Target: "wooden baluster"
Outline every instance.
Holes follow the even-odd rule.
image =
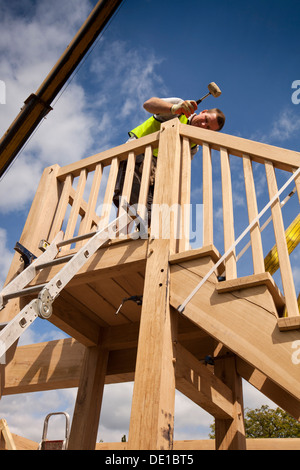
[[[147,213],[147,201],[149,189],[152,158],[152,146],[146,146],[145,153],[143,165],[143,169],[140,190],[139,195],[138,206],[137,211],[139,215],[146,223],[145,230],[147,227],[148,216]]]
[[[87,170],[83,169],[80,174],[78,184],[73,202],[72,208],[70,214],[65,233],[65,239],[69,239],[73,237],[78,219],[78,217],[81,207],[83,196],[84,191],[87,178]],[[70,248],[68,246],[62,247],[61,253],[66,251]]]
[[[108,226],[112,205],[112,201],[118,172],[118,168],[119,164],[118,161],[118,157],[114,157],[111,162],[111,166],[106,187],[101,216],[101,219],[98,226],[100,228],[104,228],[107,224]]]
[[[287,312],[288,316],[294,316],[299,315],[298,305],[297,300],[291,266],[286,241],[285,232],[281,209],[280,201],[278,197],[271,208],[276,242],[283,289],[285,297]],[[270,200],[274,197],[278,191],[278,189],[274,167],[271,162],[265,161],[265,166]]]
[[[96,206],[100,187],[102,176],[103,171],[102,170],[102,164],[99,163],[96,167],[89,197],[87,210],[84,216],[80,225],[79,232],[78,234],[81,235],[87,233],[91,231],[92,224],[95,217]],[[78,245],[82,245],[87,241],[83,241],[78,243]]]
[[[66,213],[69,202],[70,191],[71,191],[73,181],[73,177],[70,173],[66,178],[63,184],[63,189],[60,197],[59,202],[53,223],[50,232],[48,241],[51,243],[53,239],[61,229]]]
[[[251,160],[248,155],[243,155],[243,164],[245,184],[247,202],[248,210],[249,224],[257,217],[258,213],[256,195],[254,183],[253,173]],[[264,258],[263,253],[262,243],[260,229],[259,220],[255,225],[250,232],[252,249],[253,262],[254,274],[257,274],[265,272]]]
[[[299,204],[300,202],[300,175],[298,175],[295,179],[295,183],[298,196]]]
[[[235,240],[234,225],[233,205],[232,196],[232,190],[229,155],[226,148],[220,148],[221,166],[222,187],[223,209],[223,214],[224,236],[224,246],[225,252],[231,247]],[[236,259],[235,250],[233,250],[226,260],[226,280],[235,279],[237,276]]]
[[[207,143],[203,143],[203,225],[204,223],[203,232],[203,246],[213,245],[213,197],[212,174],[212,164],[210,147]]]
[[[190,204],[191,182],[191,151],[189,138],[183,137],[182,142],[181,172],[180,197],[180,230],[178,248],[178,252],[190,250],[189,237],[190,239]]]
[[[120,216],[125,212],[123,208],[123,204],[127,204],[130,205],[130,200],[133,180],[135,168],[135,156],[133,152],[130,152],[128,156],[128,157],[124,182],[121,199],[119,209],[119,214]],[[127,231],[128,227],[126,227],[120,232],[127,235]]]

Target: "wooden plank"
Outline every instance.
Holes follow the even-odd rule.
[[[254,182],[251,158],[247,155],[243,155],[243,164],[245,185],[247,202],[248,212],[249,224],[257,217],[258,213],[256,196]],[[254,274],[257,274],[265,272],[263,251],[262,244],[259,221],[255,225],[250,231],[252,251]]]
[[[98,317],[86,307],[85,303],[80,303],[65,290],[64,290],[56,300],[53,305],[53,314],[49,320],[53,324],[66,333],[81,342],[88,347],[98,344],[100,327],[107,324]]]
[[[212,169],[211,151],[208,143],[203,143],[203,245],[205,246],[209,245],[213,245],[213,192]]]
[[[224,240],[224,250],[225,252],[231,247],[235,240],[234,227],[233,202],[232,199],[232,189],[230,167],[230,162],[228,153],[226,149],[221,148],[220,152],[221,164],[222,190],[223,214]],[[235,251],[234,249],[225,261],[226,273],[226,279],[234,279],[237,277],[236,258]]]
[[[84,284],[80,286],[69,287],[67,290],[73,297],[87,307],[108,326],[111,325],[115,325],[130,322],[121,312],[119,315],[115,315],[117,307],[114,306],[108,293],[102,296],[98,291],[96,291],[92,284]]]
[[[278,254],[282,282],[285,298],[288,316],[295,316],[299,315],[299,311],[295,289],[292,271],[287,247],[284,227],[279,197],[271,207],[273,222],[275,236]],[[268,187],[270,199],[274,197],[278,191],[277,183],[274,168],[272,164],[273,163],[265,162],[266,173],[267,177]]]
[[[300,450],[300,438],[264,438],[262,439],[246,439],[246,444],[247,450],[296,450]],[[205,439],[203,440],[182,440],[174,441],[174,451],[203,451],[208,450],[210,451],[215,450],[215,439]],[[122,451],[127,450],[127,442],[113,442],[108,443],[96,443],[96,450],[110,451],[115,450]],[[188,462],[187,458],[184,462]]]
[[[276,168],[291,171],[296,170],[300,165],[300,153],[294,151],[281,148],[258,142],[253,141],[230,135],[205,129],[197,128],[194,126],[188,126],[184,124],[180,124],[180,135],[187,137],[198,145],[202,145],[204,142],[209,144],[211,149],[218,150],[222,147],[227,149],[229,154],[241,157],[245,154],[249,155],[252,159],[254,161],[264,164],[265,160],[272,162]]]

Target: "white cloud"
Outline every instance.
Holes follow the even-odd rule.
[[[290,109],[282,109],[278,114],[272,121],[271,126],[269,130],[263,133],[259,130],[254,133],[250,136],[250,140],[266,143],[270,145],[274,145],[274,142],[286,142],[293,138],[297,137],[299,133],[300,127],[300,119],[299,114]]]
[[[279,118],[275,121],[273,123],[272,129],[270,133],[270,137],[281,141],[285,141],[298,133],[300,129],[300,119],[299,115],[295,113],[290,110],[285,110],[280,114]]]
[[[0,227],[0,250],[1,254],[0,261],[0,289],[1,289],[5,281],[13,256],[14,253],[10,252],[10,251],[7,247],[7,231],[4,229]]]

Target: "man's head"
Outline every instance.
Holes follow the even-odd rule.
[[[225,116],[222,111],[221,112],[218,108],[214,108],[209,110],[204,110],[199,113],[194,115],[191,120],[191,125],[202,128],[217,131],[221,130],[223,128],[225,121]]]

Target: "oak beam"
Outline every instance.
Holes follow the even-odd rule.
[[[146,268],[137,357],[129,433],[128,448],[132,449],[173,449],[174,410],[175,402],[174,344],[177,314],[169,308],[169,257],[171,246],[171,241],[164,233],[157,238],[150,240]],[[172,185],[180,157],[180,142],[178,130],[179,120],[172,120],[162,125],[158,157],[154,199],[154,204],[158,205],[163,204],[168,207],[172,206],[175,189]]]
[[[203,364],[200,363],[192,354],[179,344],[177,344],[176,351],[176,387],[178,390],[213,416],[224,419],[231,419],[233,416],[233,396],[232,391]]]

